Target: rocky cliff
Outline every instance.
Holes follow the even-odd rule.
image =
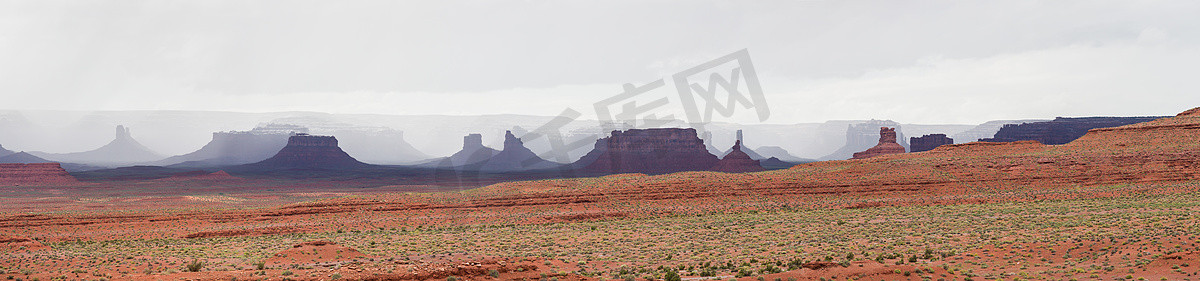
[[[329,169],[333,170],[366,168],[372,166],[358,161],[339,148],[337,139],[332,136],[317,136],[305,134],[298,134],[289,137],[287,145],[272,157],[263,161],[247,165],[253,168],[284,169],[302,168],[307,169]]]
[[[0,186],[19,186],[42,185],[69,185],[79,183],[76,179],[70,175],[57,163],[36,163],[32,164],[0,164]]]
[[[841,160],[850,159],[854,153],[866,150],[877,145],[879,136],[878,131],[879,127],[886,127],[900,129],[900,124],[894,121],[880,120],[871,120],[866,122],[848,125],[845,137],[846,141],[844,146],[836,151],[830,154],[820,158],[820,160]],[[906,140],[901,132],[896,134],[901,142],[895,142],[903,148],[907,146]]]
[[[711,170],[715,171],[736,173],[764,171],[765,169],[760,164],[760,160],[755,160],[742,150],[741,140],[738,140],[730,150],[730,152],[717,162],[717,163]]]
[[[1024,120],[999,120],[989,121],[962,132],[950,134],[948,135],[958,143],[966,143],[978,141],[981,139],[992,138],[1000,128],[1008,124],[1017,124],[1039,122],[1049,121],[1050,120],[1034,119],[1028,119]]]
[[[932,134],[919,137],[910,138],[910,152],[920,152],[932,150],[942,145],[954,144],[954,140],[948,137],[944,134]]]
[[[1091,129],[1114,127],[1146,122],[1165,117],[1097,117],[1069,118],[1059,117],[1052,121],[1005,125],[991,138],[982,139],[979,141],[992,142],[1033,141],[1049,145],[1059,145],[1068,143],[1082,137]]]
[[[900,154],[905,153],[905,148],[897,143],[897,134],[894,128],[881,127],[879,134],[880,136],[877,145],[859,153],[854,153],[852,159],[863,159],[890,154]]]
[[[19,152],[0,157],[0,163],[11,164],[20,164],[43,163],[52,163],[53,161],[41,158],[25,152]],[[80,172],[104,169],[103,167],[92,166],[88,165],[71,163],[59,163],[63,169],[69,172]]]
[[[114,140],[106,145],[91,151],[61,154],[38,152],[30,152],[30,154],[43,158],[58,162],[66,162],[102,166],[116,166],[129,165],[154,161],[163,159],[163,157],[144,146],[138,142],[132,137],[129,129],[120,125],[116,127]]]
[[[716,156],[708,152],[703,141],[697,137],[696,129],[664,128],[656,129],[634,129],[623,131],[613,131],[610,137],[597,140],[595,148],[574,164],[582,171],[589,173],[611,174],[616,173],[636,173],[659,174],[683,171],[698,171],[711,169],[719,160]]]

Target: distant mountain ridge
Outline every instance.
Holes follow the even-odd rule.
[[[114,166],[129,165],[154,161],[165,158],[164,157],[144,146],[132,138],[129,128],[118,124],[115,131],[115,138],[108,144],[93,150],[82,152],[57,154],[59,153],[29,152],[34,156],[58,162],[64,162],[103,166]]]

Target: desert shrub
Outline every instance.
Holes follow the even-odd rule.
[[[664,281],[681,281],[681,279],[679,275],[675,272],[673,271],[669,271],[671,272],[667,272],[664,276]]]
[[[254,264],[257,271],[258,270],[262,270],[266,269],[265,262],[260,261]]]
[[[499,276],[499,272],[495,269],[491,269],[490,271],[489,269],[488,275],[494,278],[498,278]]]
[[[197,260],[187,264],[186,269],[187,272],[199,272],[202,268],[204,264],[200,261]]]

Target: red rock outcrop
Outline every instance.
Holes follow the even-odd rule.
[[[910,138],[910,152],[919,152],[928,151],[943,145],[954,144],[954,140],[948,137],[944,134],[931,134],[920,137],[916,137]]]
[[[32,164],[0,164],[0,186],[18,186],[41,185],[65,185],[76,184],[79,182],[64,170],[59,163],[36,163]]]
[[[7,253],[14,253],[24,251],[36,251],[49,249],[50,248],[37,241],[25,237],[1,234],[0,235],[0,251]]]
[[[908,143],[899,143],[907,140],[904,136],[900,129],[900,123],[888,120],[871,120],[865,122],[848,125],[845,134],[846,137],[844,146],[830,154],[820,158],[820,160],[842,160],[851,159],[854,153],[863,151],[877,145],[877,137],[876,128],[883,127],[896,128],[898,137],[897,141],[902,147],[906,147]]]
[[[896,132],[894,128],[882,127],[880,129],[880,136],[879,143],[874,147],[862,152],[854,153],[852,159],[863,159],[890,154],[898,154],[905,153],[905,148],[896,142],[897,138]]]
[[[332,136],[317,136],[305,134],[297,134],[289,137],[287,145],[272,157],[263,161],[248,165],[253,167],[266,168],[303,168],[326,169],[353,169],[370,167],[371,165],[360,162],[350,156],[338,147],[338,140]]]
[[[737,173],[746,172],[751,172],[766,171],[760,164],[760,161],[752,159],[748,154],[742,151],[741,142],[742,141],[738,140],[727,155],[723,158],[713,167],[713,171]]]
[[[656,129],[634,129],[623,131],[613,131],[610,137],[597,140],[595,148],[575,163],[586,173],[614,174],[619,173],[635,173],[658,174],[685,171],[700,171],[712,169],[720,159],[708,152],[703,141],[699,138],[695,129],[689,128],[658,128]]]

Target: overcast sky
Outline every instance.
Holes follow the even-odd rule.
[[[765,123],[816,122],[837,119],[889,119],[907,123],[980,123],[988,120],[1103,115],[1170,115],[1200,105],[1200,1],[562,1],[165,1],[5,1],[0,1],[0,109],[132,110],[139,109],[211,110],[260,112],[298,110],[340,113],[429,114],[513,114],[554,115],[569,107],[591,116],[592,103],[620,93],[622,83],[644,84],[740,49],[749,49],[772,115]],[[741,114],[722,121],[760,122],[754,115]]]

